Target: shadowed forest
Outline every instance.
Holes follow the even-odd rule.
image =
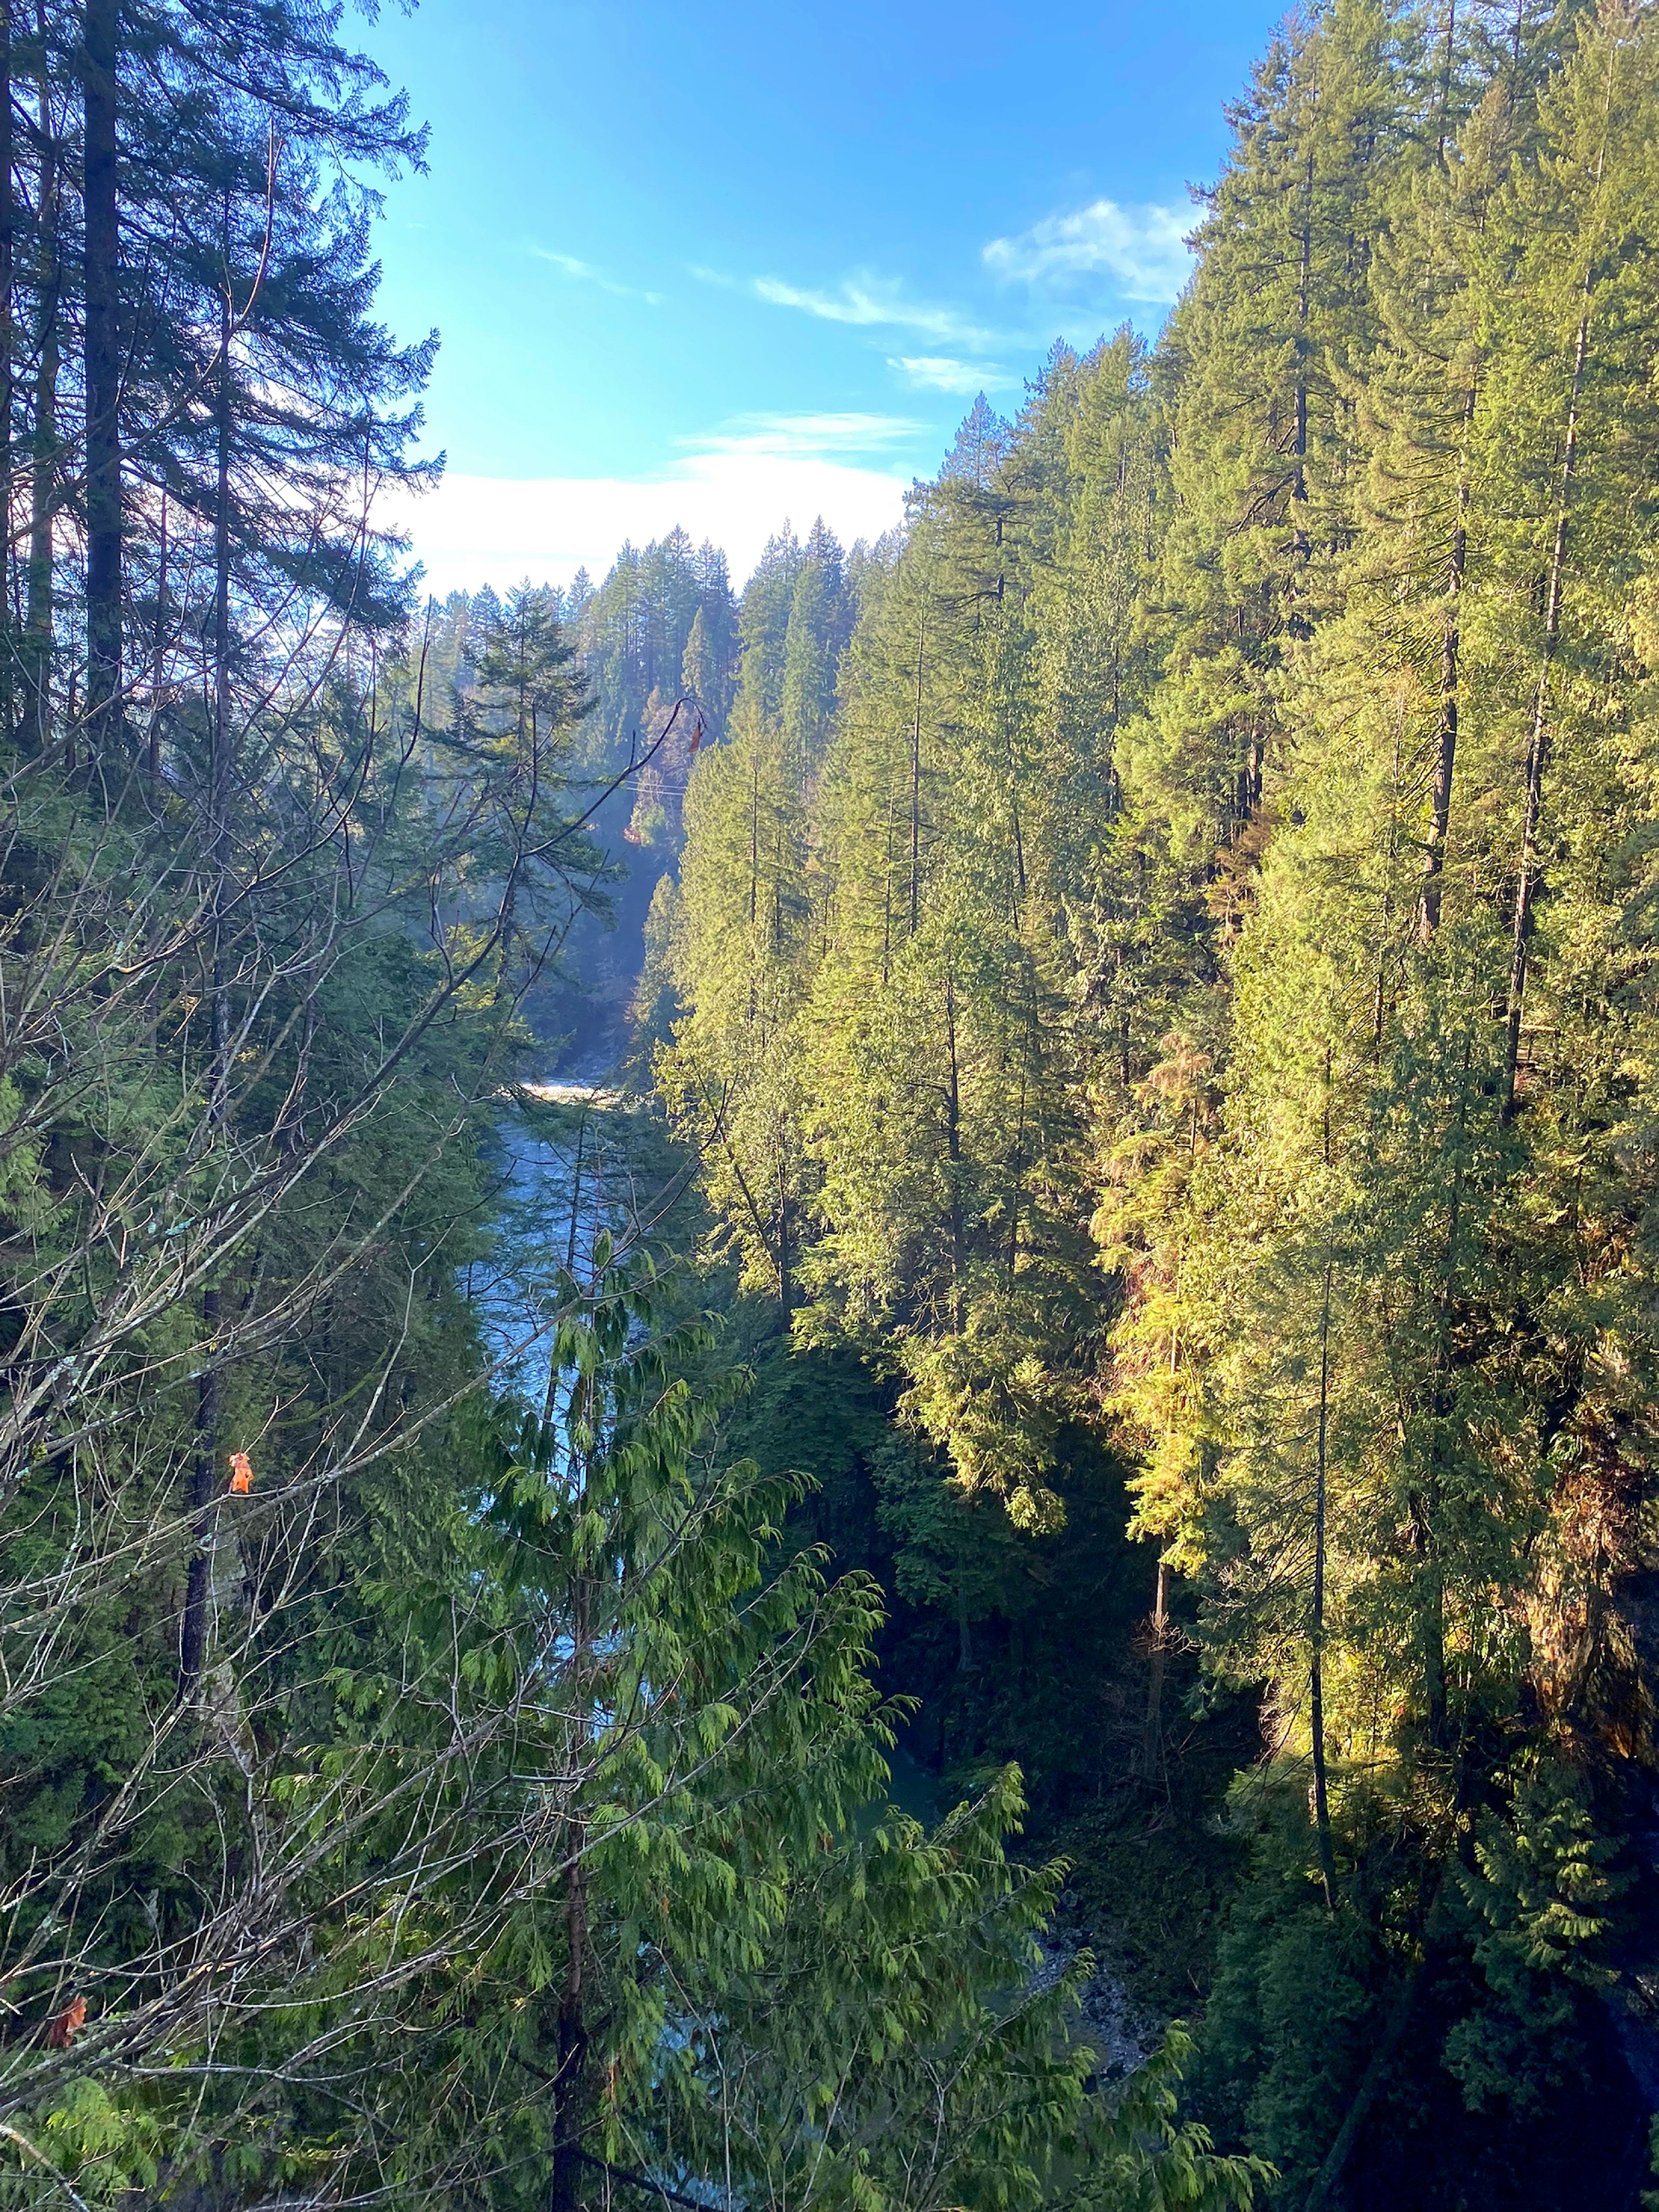
[[[406,347],[376,319],[374,223],[426,146],[404,100],[310,0],[45,0],[0,16],[0,2206],[88,2212],[1642,2212],[1659,2191],[1659,16],[1634,0],[1328,0],[1287,21],[1230,111],[1231,152],[1194,209],[1195,273],[1161,333],[1053,348],[1006,419],[980,398],[900,526],[873,545],[785,523],[748,579],[679,531],[573,583],[433,599],[376,507],[434,477],[415,454],[435,339]]]

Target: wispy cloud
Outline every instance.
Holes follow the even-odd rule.
[[[966,362],[946,356],[925,356],[890,358],[887,365],[902,374],[915,388],[971,397],[982,390],[1006,389],[1014,380],[1006,370],[994,363]]]
[[[908,417],[850,412],[800,414],[752,414],[736,416],[720,428],[678,441],[688,452],[712,454],[746,454],[781,459],[874,454],[925,434],[927,425]]]
[[[819,319],[854,327],[904,329],[939,343],[957,344],[975,351],[997,344],[996,334],[976,325],[951,307],[908,299],[898,283],[862,271],[845,279],[833,291],[806,288],[769,276],[753,278],[750,288],[757,297],[770,304],[803,313]]]
[[[983,249],[983,261],[997,276],[1051,292],[1073,290],[1089,279],[1107,279],[1116,295],[1135,302],[1165,303],[1178,296],[1193,264],[1183,239],[1188,221],[1176,210],[1154,205],[1127,208],[1104,198],[1071,213],[1050,215],[1018,235],[992,240]]]
[[[427,587],[439,595],[489,582],[501,589],[522,580],[567,581],[580,565],[602,576],[625,538],[641,544],[683,525],[696,540],[708,538],[726,548],[739,583],[752,570],[768,539],[787,518],[802,532],[820,514],[845,542],[878,536],[901,520],[912,473],[894,452],[921,427],[896,416],[824,414],[741,416],[683,442],[683,455],[666,467],[640,476],[502,479],[447,473],[428,494],[384,493],[376,520],[405,528],[427,572]]]
[[[564,252],[532,245],[529,249],[532,257],[548,264],[572,280],[590,283],[616,297],[636,299],[653,306],[660,305],[662,295],[657,292],[641,289],[615,280],[602,270],[584,260]]]

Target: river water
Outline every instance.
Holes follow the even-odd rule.
[[[503,1105],[495,1133],[499,1175],[495,1253],[466,1270],[465,1292],[482,1320],[499,1388],[510,1389],[534,1406],[546,1403],[549,1382],[549,1321],[558,1304],[561,1279],[590,1279],[595,1242],[602,1228],[623,1236],[638,1197],[628,1132],[633,1115],[625,1093],[594,1079],[563,1079],[527,1084],[520,1097]]]

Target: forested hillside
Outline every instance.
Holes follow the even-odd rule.
[[[529,598],[562,631],[586,681],[586,714],[574,753],[598,787],[590,826],[621,873],[608,884],[604,911],[579,921],[534,1000],[536,1026],[561,1065],[604,1073],[635,1043],[635,991],[645,958],[645,928],[655,891],[675,865],[684,840],[684,793],[697,753],[726,736],[738,686],[816,750],[834,713],[836,672],[849,639],[861,582],[891,548],[843,550],[820,519],[800,543],[786,520],[738,597],[722,551],[708,544],[695,549],[682,529],[640,550],[626,544],[600,586],[580,570],[569,587],[538,586]],[[471,684],[476,647],[503,618],[501,599],[488,586],[429,605],[399,681],[406,707],[418,682],[429,687],[428,721],[446,728],[453,718],[453,694]]]
[[[826,715],[745,661],[727,737],[691,774],[679,884],[664,887],[647,991],[658,1092],[700,1163],[713,1247],[789,1333],[764,1449],[823,1428],[832,1503],[896,1595],[899,1681],[927,1690],[929,1737],[949,1762],[1017,1752],[1103,1941],[1163,2012],[1200,2007],[1199,2106],[1224,2139],[1272,2158],[1291,2204],[1635,2204],[1658,2085],[1653,1245],[1659,631],[1655,630],[1659,34],[1645,8],[1398,9],[1342,0],[1287,27],[1233,113],[1233,153],[1199,210],[1197,274],[1156,345],[1125,329],[1083,357],[1056,348],[1011,422],[979,402],[896,544],[870,564]],[[850,1357],[878,1426],[857,1444],[846,1391]]]
[[[1659,732],[1659,27],[1645,7],[1328,4],[1287,25],[1232,114],[1231,155],[1196,213],[1196,273],[1162,333],[1052,351],[1011,422],[979,400],[901,528],[872,546],[784,522],[750,578],[678,530],[591,577],[426,600],[385,498],[413,489],[432,340],[404,346],[379,320],[374,222],[426,141],[333,10],[288,0],[46,0],[0,21],[0,2199],[90,2212],[690,2205],[707,2212],[1171,2212],[1175,2207],[1638,2209],[1659,2185],[1659,1565],[1653,1429]]]
[[[1017,1771],[989,1773],[928,1832],[888,1802],[888,1756],[903,1712],[874,1682],[879,1587],[787,1532],[804,1482],[735,1457],[723,1442],[742,1386],[674,1249],[687,1171],[647,1117],[617,1108],[603,1136],[520,1086],[546,1068],[591,920],[629,890],[611,851],[656,836],[698,748],[723,736],[737,616],[720,556],[673,540],[626,560],[600,592],[483,593],[421,613],[404,550],[375,526],[380,494],[430,475],[412,460],[433,342],[402,348],[376,319],[373,224],[385,188],[425,155],[404,106],[322,7],[50,0],[0,20],[0,2196],[27,2207],[773,2205],[1248,2203],[1257,2172],[1178,2117],[1179,2034],[1134,2082],[1104,2093],[1070,2016],[1087,1965],[1036,1972],[1063,1870],[1006,1856],[1022,1808]],[[841,583],[811,627],[754,615],[744,647],[838,653],[847,602]],[[828,561],[781,539],[778,590]]]

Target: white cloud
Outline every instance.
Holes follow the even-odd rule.
[[[969,349],[987,348],[997,343],[995,334],[975,325],[949,307],[907,300],[897,283],[862,272],[843,281],[834,293],[804,288],[767,276],[752,280],[754,295],[768,303],[799,311],[819,319],[858,327],[907,329],[940,343],[961,344]]]
[[[1178,296],[1193,264],[1183,240],[1187,223],[1178,210],[1155,205],[1126,208],[1103,198],[1073,213],[1050,215],[1016,237],[994,239],[982,249],[985,264],[1000,276],[1048,290],[1074,289],[1082,279],[1105,277],[1111,280],[1109,289],[1122,298],[1137,302],[1164,303]]]
[[[646,477],[502,479],[449,473],[426,495],[386,495],[375,520],[405,529],[427,572],[427,588],[440,596],[489,582],[501,589],[524,580],[567,582],[579,566],[603,577],[624,539],[641,545],[680,525],[698,542],[707,537],[725,548],[738,581],[750,573],[768,539],[787,518],[802,532],[819,514],[845,542],[876,536],[900,520],[910,472],[877,464],[875,457],[915,428],[894,416],[830,416],[751,417],[688,444],[684,459]]]
[[[793,416],[746,415],[735,417],[726,429],[677,441],[691,452],[706,454],[747,453],[792,459],[840,453],[872,453],[925,433],[928,426],[910,418],[851,412]]]
[[[573,280],[588,283],[613,296],[638,299],[654,307],[661,304],[661,294],[642,290],[619,282],[589,263],[564,252],[532,245],[528,249],[532,256],[551,265]]]
[[[1013,380],[1006,370],[991,362],[974,363],[941,356],[904,356],[889,359],[888,366],[901,372],[915,388],[972,397],[983,389],[1006,389]]]

